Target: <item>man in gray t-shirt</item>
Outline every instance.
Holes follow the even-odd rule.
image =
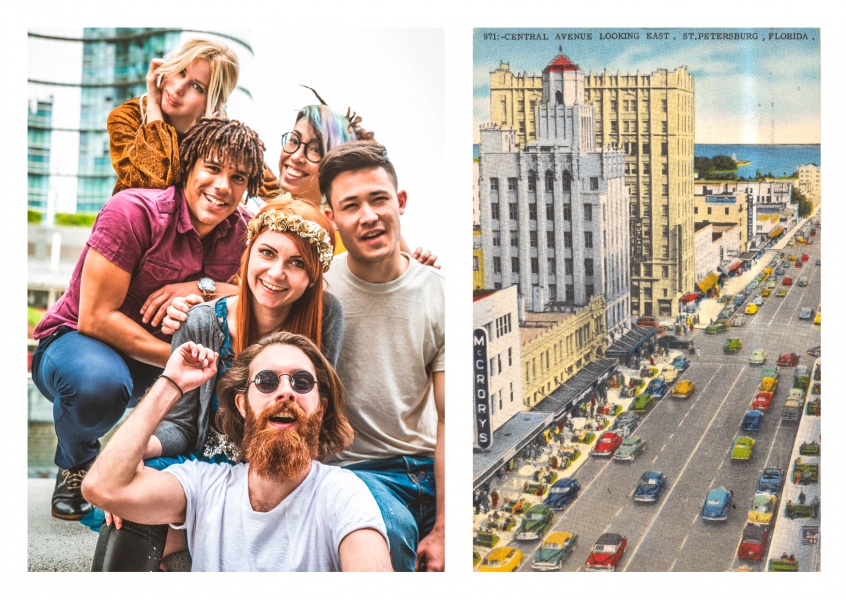
[[[148,439],[161,419],[185,391],[195,389],[217,373],[217,353],[190,341],[174,351],[162,374],[92,466],[82,485],[84,497],[97,507],[140,524],[168,523],[187,530],[194,571],[332,571],[391,571],[386,532],[378,506],[364,484],[345,470],[315,462],[346,448],[353,436],[345,415],[345,397],[340,379],[313,343],[303,336],[280,331],[245,349],[218,383],[219,423],[243,461],[236,465],[191,461],[160,471],[138,467]]]

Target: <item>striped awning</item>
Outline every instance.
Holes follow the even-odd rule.
[[[712,272],[701,281],[697,283],[697,287],[701,290],[702,293],[706,293],[717,284],[718,280],[719,280],[718,275]]]

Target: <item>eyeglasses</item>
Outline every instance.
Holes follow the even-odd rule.
[[[259,391],[265,394],[270,394],[276,392],[279,388],[282,377],[287,376],[291,387],[293,391],[299,394],[307,394],[315,387],[316,383],[315,379],[308,371],[302,370],[298,370],[291,374],[279,374],[270,370],[264,370],[257,373],[255,377],[250,383],[254,383]]]
[[[289,132],[282,135],[282,149],[285,153],[294,154],[304,143],[296,132]],[[305,156],[307,160],[313,163],[319,163],[323,157],[322,151],[319,145],[314,139],[305,144]]]

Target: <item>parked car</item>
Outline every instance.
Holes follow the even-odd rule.
[[[821,266],[821,259],[816,259],[815,264],[815,266]]]
[[[748,436],[738,436],[734,441],[732,448],[731,455],[731,460],[741,460],[745,461],[750,459],[755,445],[755,440]]]
[[[744,325],[745,321],[745,317],[741,314],[737,314],[730,319],[730,327],[740,327]]]
[[[483,560],[478,570],[481,572],[513,572],[518,570],[523,561],[523,553],[517,549],[506,546],[491,550]]]
[[[740,427],[740,431],[746,431],[755,432],[759,431],[763,423],[763,414],[761,411],[752,409],[746,412],[742,420]]]
[[[725,343],[722,350],[726,353],[736,353],[743,348],[743,344],[739,338],[729,338]]]
[[[515,533],[515,539],[523,541],[526,540],[536,540],[543,536],[553,524],[554,516],[553,510],[545,504],[536,504],[529,509],[523,517],[520,525]]]
[[[745,312],[745,314],[750,315],[758,314],[757,313],[759,309],[757,305],[753,303],[749,303],[746,307]]]
[[[798,287],[807,287],[809,283],[809,279],[806,277],[799,277],[796,283]]]
[[[763,305],[765,301],[763,297],[759,295],[754,298],[753,303],[757,306],[759,307]]]
[[[565,510],[577,497],[580,490],[580,485],[577,480],[570,478],[561,478],[556,481],[550,486],[548,494],[544,501],[545,505],[554,510]]]
[[[763,290],[761,294],[762,298],[769,298],[771,294],[771,289],[769,286]]]
[[[773,396],[773,392],[767,392],[759,391],[756,395],[751,405],[753,409],[757,410],[766,411],[770,410],[772,403]]]
[[[720,311],[720,312],[718,316],[719,319],[728,319],[732,316],[733,312],[733,309],[729,308],[725,308]]]
[[[657,502],[666,485],[666,477],[661,471],[648,471],[643,473],[637,485],[632,494],[633,501],[644,502],[652,503]]]
[[[612,426],[611,431],[620,433],[621,437],[628,436],[637,426],[640,420],[640,416],[634,412],[625,411],[617,415]]]
[[[645,393],[639,394],[634,400],[629,407],[629,411],[634,412],[645,412],[651,406],[654,401],[654,397],[649,393]]]
[[[783,267],[779,266],[775,271],[776,275],[781,276],[785,275],[785,271]]]
[[[687,380],[680,380],[674,387],[671,393],[671,397],[687,399],[695,392],[695,385],[693,381]]]
[[[766,377],[777,378],[779,377],[780,371],[779,367],[775,365],[765,365],[762,370],[761,375],[762,379]]]
[[[646,441],[639,437],[633,435],[625,438],[620,446],[615,452],[613,458],[614,460],[627,461],[632,461],[646,449]]]
[[[784,471],[780,469],[771,467],[769,468],[765,468],[758,482],[757,486],[756,493],[769,493],[775,495],[781,494],[781,489],[784,483]]]
[[[769,392],[774,394],[777,391],[779,379],[775,377],[762,377],[761,381],[759,385],[759,392]]]
[[[801,320],[811,320],[814,316],[814,311],[810,308],[804,307],[799,309],[798,318]]]
[[[657,342],[659,346],[670,349],[678,349],[687,350],[692,343],[692,340],[682,339],[672,335],[666,335],[659,337]]]
[[[747,515],[747,522],[759,524],[771,524],[778,498],[774,495],[766,493],[757,493],[753,499],[751,508]]]
[[[667,387],[666,383],[663,377],[659,376],[650,381],[645,390],[645,393],[649,394],[656,398],[660,398],[666,393]]]
[[[559,571],[564,561],[573,550],[578,539],[578,535],[572,533],[560,531],[556,531],[547,536],[541,546],[534,554],[532,560],[532,569],[539,571]]]
[[[742,534],[741,542],[738,548],[738,558],[757,561],[762,560],[769,539],[770,527],[766,525],[760,525],[752,523],[747,523]]]
[[[787,292],[786,288],[782,287],[776,291],[775,296],[779,298],[782,298],[786,296]]]
[[[676,356],[670,364],[680,373],[684,371],[689,367],[690,363],[688,359],[683,356]]]
[[[784,353],[779,356],[777,361],[777,365],[781,367],[790,367],[795,366],[798,364],[800,357],[797,353]]]
[[[723,521],[727,519],[728,514],[728,510],[731,505],[733,493],[724,487],[720,487],[709,491],[706,497],[700,514],[702,519],[708,521]]]
[[[755,349],[750,356],[749,363],[752,364],[763,364],[766,362],[767,354],[766,350],[762,349]]]
[[[591,455],[599,457],[610,457],[622,443],[622,438],[619,434],[609,431],[602,434],[597,441],[594,447],[591,451]]]
[[[809,255],[805,253],[803,253],[801,257],[801,261],[803,262],[807,262],[809,259]]]
[[[671,364],[669,364],[664,366],[661,370],[661,378],[667,383],[672,383],[676,379],[678,375],[678,370]]]
[[[613,533],[604,533],[597,539],[585,564],[585,570],[590,571],[615,571],[622,559],[627,545],[627,539],[621,535]]]
[[[821,325],[821,313],[819,310],[814,318],[814,319],[813,323],[816,325]]]
[[[711,334],[715,334],[721,332],[729,330],[729,325],[721,321],[717,321],[708,325],[705,329],[705,333]]]
[[[821,355],[821,347],[822,346],[818,345],[808,349],[807,354],[808,354],[814,357],[819,358]]]

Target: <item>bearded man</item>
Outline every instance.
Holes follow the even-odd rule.
[[[303,336],[282,332],[268,336],[242,352],[218,385],[219,425],[238,449],[243,461],[236,465],[189,461],[160,471],[138,466],[150,436],[161,419],[185,391],[198,387],[216,373],[217,354],[191,341],[179,347],[169,359],[163,373],[95,461],[81,487],[87,501],[123,518],[143,524],[168,524],[186,531],[194,571],[391,571],[385,527],[378,506],[365,485],[351,473],[316,461],[349,446],[353,433],[346,419],[343,386],[332,368],[313,343]]]

